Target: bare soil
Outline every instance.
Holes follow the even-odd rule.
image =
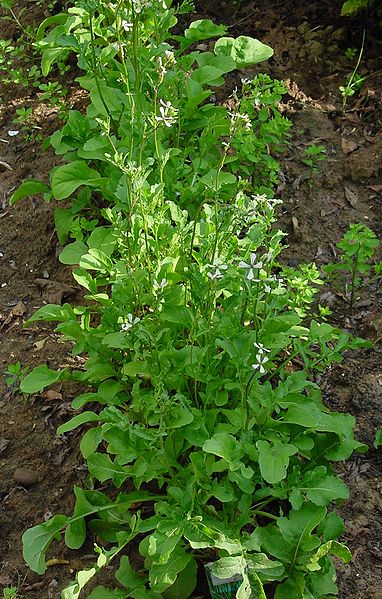
[[[291,144],[282,159],[282,172],[277,196],[285,201],[279,215],[280,227],[290,233],[284,259],[292,265],[315,261],[319,267],[336,258],[335,245],[352,222],[365,222],[381,238],[382,228],[382,135],[381,74],[367,79],[362,90],[349,100],[346,112],[342,115],[339,85],[343,85],[353,66],[344,54],[348,47],[360,47],[364,27],[367,35],[360,75],[370,74],[381,67],[381,30],[372,14],[354,20],[337,17],[338,4],[328,0],[312,3],[295,0],[242,2],[236,10],[231,2],[222,3],[206,0],[198,5],[198,16],[229,24],[233,35],[251,35],[274,47],[274,57],[256,70],[286,81],[289,90],[281,108],[294,124]],[[31,368],[43,362],[53,367],[71,363],[70,347],[60,342],[49,326],[23,328],[23,321],[44,303],[75,302],[79,292],[68,268],[58,262],[59,245],[54,230],[53,205],[33,198],[9,208],[8,200],[13,190],[28,176],[47,180],[50,169],[59,161],[50,150],[43,151],[40,144],[25,140],[22,133],[12,137],[7,133],[18,128],[13,122],[17,106],[32,107],[35,120],[44,138],[61,126],[56,111],[42,103],[35,90],[0,83],[0,219],[0,307],[1,371],[16,361]],[[76,436],[56,438],[55,427],[69,417],[71,399],[77,394],[74,387],[58,387],[33,399],[20,396],[2,378],[0,390],[0,586],[17,585],[20,597],[35,599],[55,599],[76,570],[83,567],[91,550],[91,542],[79,552],[68,551],[63,544],[54,545],[47,573],[41,578],[27,570],[22,558],[21,533],[27,528],[56,513],[70,513],[73,507],[72,485],[82,483],[86,475]],[[328,406],[356,416],[358,438],[369,445],[370,452],[356,456],[338,467],[352,494],[339,510],[346,522],[345,538],[354,555],[350,565],[338,565],[338,581],[341,599],[382,599],[381,451],[373,449],[374,432],[382,425],[382,332],[381,287],[374,285],[364,290],[351,313],[342,294],[333,289],[322,291],[321,302],[330,304],[335,325],[373,341],[373,348],[346,356],[321,382]],[[318,164],[319,173],[314,176],[301,161],[308,143],[324,144],[328,158]],[[24,24],[39,23],[45,17],[43,8],[25,0]],[[17,40],[20,33],[14,24],[1,22],[1,38]],[[65,77],[69,106],[82,105],[74,85]],[[20,483],[16,468],[28,469],[32,482]],[[197,594],[200,599],[207,596],[201,583]],[[242,77],[253,75],[256,69],[240,73]]]

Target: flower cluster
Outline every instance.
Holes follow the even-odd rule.
[[[256,356],[256,362],[252,364],[252,367],[254,371],[258,370],[260,374],[264,374],[266,371],[264,367],[264,366],[269,360],[268,355],[267,357],[266,353],[269,353],[269,349],[265,348],[263,344],[255,342],[254,345],[257,351]]]
[[[213,262],[212,264],[208,264],[207,267],[213,269],[212,271],[207,272],[207,275],[212,281],[220,279],[223,277],[223,273],[221,271],[227,270],[228,266],[225,264],[223,264],[219,258],[216,258]]]
[[[170,127],[177,122],[177,115],[178,111],[173,107],[170,101],[165,102],[160,98],[159,105],[159,109],[160,115],[155,115],[155,121],[159,123],[163,123],[166,127]]]
[[[133,326],[139,322],[140,322],[140,318],[138,317],[132,317],[134,316],[130,313],[128,313],[126,319],[126,320],[121,326],[121,330],[127,332],[125,331],[129,331]]]
[[[255,278],[255,274],[254,271],[257,270],[261,269],[263,265],[262,261],[256,262],[257,258],[256,253],[252,252],[250,254],[250,262],[249,264],[243,261],[240,261],[239,266],[241,268],[248,269],[247,279],[250,281],[258,282],[261,280],[257,278]]]
[[[231,119],[231,124],[234,126],[243,125],[245,130],[247,131],[251,131],[252,129],[252,123],[250,118],[248,114],[247,113],[233,112],[228,112],[229,115]]]

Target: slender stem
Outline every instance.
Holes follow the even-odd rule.
[[[365,36],[365,28],[363,31],[362,43],[357,62],[355,67],[347,83],[346,87],[344,91],[342,106],[342,112],[344,112],[346,107],[347,99],[348,95],[352,95],[347,93],[352,87],[353,81],[359,67],[362,57],[364,48]]]
[[[270,519],[277,520],[279,516],[275,516],[274,514],[260,510],[256,510],[252,513],[254,513],[254,515],[263,516]]]
[[[93,24],[93,15],[89,12],[89,26],[91,38],[91,51],[93,71],[94,78],[96,86],[99,96],[107,114],[111,120],[111,123],[113,120],[110,111],[106,103],[103,95],[101,89],[98,76],[97,69],[97,62],[95,50],[95,42]]]
[[[355,280],[357,272],[358,266],[359,251],[358,251],[355,256],[355,260],[353,262],[351,285],[351,286],[350,309],[353,310],[354,297],[355,289]]]

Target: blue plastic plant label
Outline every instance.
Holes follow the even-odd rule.
[[[205,565],[205,570],[210,591],[212,599],[235,599],[237,591],[241,585],[243,581],[243,577],[240,573],[236,574],[229,578],[221,579],[214,575],[211,569],[213,566],[213,562]]]

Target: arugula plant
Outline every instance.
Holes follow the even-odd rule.
[[[263,76],[244,82],[225,107],[208,103],[212,89],[224,83],[224,74],[269,58],[273,50],[250,37],[224,38],[225,28],[208,20],[194,21],[182,35],[171,34],[178,10],[163,2],[135,2],[113,6],[97,3],[80,4],[43,23],[39,33],[45,72],[63,52],[77,52],[84,74],[78,81],[90,94],[86,116],[72,110],[63,129],[52,136],[53,148],[67,161],[52,171],[50,186],[29,179],[13,195],[12,202],[37,192],[72,204],[56,210],[56,228],[64,247],[59,260],[74,267],[73,277],[86,291],[84,306],[46,305],[33,315],[27,324],[43,320],[57,322],[56,330],[72,343],[74,355],[87,356],[83,368],[54,370],[39,365],[21,382],[21,392],[35,393],[60,380],[75,379],[90,388],[72,401],[77,414],[57,430],[60,435],[85,426],[80,446],[92,480],[88,489],[75,488],[76,505],[72,516],[57,515],[23,534],[24,556],[31,569],[42,574],[46,569],[45,556],[53,539],[64,538],[68,548],[79,549],[89,533],[102,540],[95,567],[79,573],[62,594],[64,599],[78,598],[86,583],[104,566],[117,561],[116,589],[97,587],[88,595],[92,599],[111,597],[186,599],[195,591],[198,569],[208,562],[219,579],[241,574],[237,598],[262,597],[276,589],[274,597],[319,598],[337,594],[332,554],[349,561],[349,550],[337,540],[344,528],[341,519],[328,509],[332,502],[347,499],[348,491],[331,464],[367,448],[353,438],[354,419],[349,415],[330,412],[324,405],[314,376],[341,358],[344,349],[364,345],[329,325],[307,319],[319,280],[314,264],[293,272],[279,263],[283,234],[274,227],[276,201],[269,194],[278,172],[275,160],[268,160],[271,150],[280,151],[290,127],[277,111],[277,97],[284,92],[281,84]],[[128,556],[132,540],[138,544],[144,572],[136,572]],[[197,41],[218,37],[211,51],[191,50]]]
[[[348,230],[344,235],[341,241],[337,244],[337,248],[342,252],[337,262],[328,264],[325,268],[326,272],[332,280],[339,283],[344,289],[344,294],[349,304],[352,310],[356,299],[356,293],[366,285],[371,283],[382,275],[382,263],[376,259],[376,254],[379,247],[380,243],[376,235],[370,228],[363,224],[358,223],[350,225]]]

